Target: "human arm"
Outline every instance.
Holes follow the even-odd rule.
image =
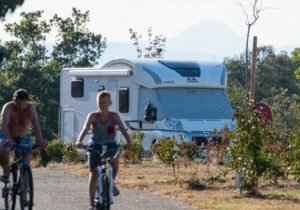
[[[43,149],[47,146],[47,142],[42,136],[41,128],[40,128],[38,116],[36,109],[33,103],[29,103],[30,119],[36,136],[37,142],[41,149]]]
[[[128,149],[132,149],[132,143],[129,135],[124,126],[124,125],[119,116],[117,113],[114,113],[114,122],[117,124],[119,129],[126,140],[127,143],[126,148]]]
[[[80,132],[76,142],[77,147],[81,148],[83,146],[82,142],[87,133],[90,129],[93,122],[95,118],[94,114],[93,113],[89,113],[83,126],[82,130]]]
[[[11,148],[14,143],[13,139],[11,137],[10,131],[8,126],[10,121],[11,109],[9,104],[11,103],[6,103],[3,107],[2,111],[1,112],[1,129],[3,133],[3,140],[0,145],[1,147],[6,145]]]

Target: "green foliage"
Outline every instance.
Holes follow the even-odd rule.
[[[176,137],[162,137],[159,141],[159,143],[157,144],[152,145],[151,149],[153,152],[157,157],[160,160],[165,164],[173,166],[175,165],[178,157],[179,147],[178,149],[178,144],[175,138]]]
[[[182,141],[182,142],[178,144],[179,152],[179,156],[184,158],[190,161],[191,160],[195,160],[199,155],[199,147],[193,142],[186,142]]]
[[[47,147],[46,150],[47,153],[49,158],[50,158],[50,161],[57,162],[61,162],[63,160],[64,144],[59,140],[53,139],[55,140],[53,140],[49,142]]]
[[[24,0],[1,0],[0,7],[0,20],[5,18],[6,15],[8,11],[13,12],[14,12],[16,8],[24,3]]]
[[[173,174],[175,179],[177,180],[178,178],[179,164],[178,160],[179,152],[178,143],[175,138],[176,137],[162,137],[159,141],[159,143],[157,144],[152,145],[151,149],[153,153],[157,156],[157,158],[165,164],[172,166],[173,170]]]
[[[275,133],[273,133],[269,122],[260,119],[258,112],[254,111],[251,106],[240,108],[236,113],[237,126],[236,130],[225,136],[233,141],[233,145],[230,147],[229,152],[230,162],[229,160],[230,167],[238,172],[243,176],[244,182],[244,188],[250,191],[255,191],[257,190],[259,178],[266,176],[276,178],[283,176],[283,172],[280,163],[276,157],[274,146],[277,141]]]
[[[300,80],[300,48],[296,48],[292,53],[292,57],[291,58],[295,65],[295,75],[298,80]]]
[[[289,172],[293,175],[294,179],[298,182],[300,182],[300,136],[300,126],[299,126],[296,132],[290,134],[290,138],[288,150],[288,158],[287,156],[288,166]]]
[[[163,58],[163,54],[166,50],[165,49],[165,44],[167,39],[162,34],[160,35],[156,35],[153,39],[152,29],[150,26],[147,31],[148,39],[148,46],[145,47],[144,50],[146,53],[143,54],[143,50],[140,47],[140,40],[142,39],[142,35],[139,34],[132,29],[129,29],[130,37],[130,38],[133,42],[133,45],[135,45],[137,49],[137,54],[138,52],[137,58],[143,58],[141,57],[148,58]]]
[[[3,43],[9,52],[8,59],[3,62],[0,73],[0,93],[3,97],[3,101],[0,101],[0,104],[12,99],[12,94],[16,89],[21,87],[27,89],[31,95],[32,99],[37,106],[39,116],[42,126],[43,133],[50,133],[45,138],[53,138],[52,134],[56,131],[57,127],[58,115],[52,113],[58,113],[58,107],[59,75],[60,69],[57,69],[58,66],[48,62],[46,47],[41,44],[45,39],[50,30],[50,25],[44,21],[40,21],[42,11],[35,11],[37,12],[25,13],[21,13],[22,20],[18,23],[7,24],[5,30],[12,35],[16,37],[19,41],[10,41]]]
[[[38,150],[36,154],[34,155],[34,159],[36,164],[38,167],[43,166],[41,167],[46,167],[51,160],[50,159],[50,158],[45,150]]]
[[[300,95],[298,94],[288,94],[288,90],[287,89],[279,88],[280,89],[271,88],[270,93],[270,97],[262,101],[267,104],[271,107],[272,107],[272,116],[273,114],[272,126],[274,129],[281,130],[288,130],[286,129],[296,130],[300,122],[300,119],[296,117],[300,115]]]
[[[58,27],[58,33],[57,37],[59,41],[54,47],[52,54],[54,60],[61,64],[65,67],[89,67],[93,66],[98,63],[98,60],[104,51],[106,47],[106,38],[103,39],[101,34],[97,35],[88,31],[86,25],[89,21],[89,10],[82,14],[80,10],[73,8],[72,11],[72,18],[63,19],[57,15],[54,15],[53,19],[50,21],[52,25]]]
[[[139,163],[141,160],[141,154],[143,150],[143,148],[141,142],[144,136],[144,133],[140,132],[132,132],[130,136],[130,137],[132,141],[132,149],[130,150],[124,150],[122,154],[122,158],[126,160],[124,161],[128,161],[134,164],[135,163]],[[124,142],[123,140],[122,143],[126,144],[125,140]]]
[[[295,75],[298,80],[300,80],[300,67],[298,67],[295,72]]]
[[[75,143],[67,143],[69,144],[65,144],[63,148],[63,155],[67,160],[72,162],[76,162],[80,160],[80,155],[79,151],[78,151]]]
[[[5,25],[5,29],[11,36],[15,38],[14,41],[8,41],[3,44],[4,50],[0,49],[0,53],[7,55],[0,66],[0,104],[3,104],[11,99],[14,91],[19,88],[27,89],[31,95],[32,101],[36,104],[42,129],[44,136],[48,139],[56,138],[58,117],[59,101],[59,78],[61,69],[65,66],[79,66],[83,67],[95,65],[103,51],[105,44],[100,35],[96,35],[88,31],[86,25],[89,20],[89,16],[88,12],[81,14],[79,10],[73,9],[72,18],[63,19],[55,15],[50,22],[41,20],[43,12],[39,11],[25,13],[21,13],[21,21]],[[52,54],[47,52],[46,46],[44,44],[48,34],[54,26],[58,26],[58,38],[55,44]]]

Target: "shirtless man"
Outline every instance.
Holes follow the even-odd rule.
[[[15,153],[26,154],[26,160],[29,164],[31,160],[32,144],[32,138],[30,134],[30,129],[32,124],[35,134],[37,143],[41,148],[45,148],[47,145],[47,141],[43,139],[41,131],[38,120],[38,116],[35,107],[33,103],[29,101],[29,95],[26,90],[22,89],[18,89],[13,95],[13,100],[5,104],[2,109],[1,114],[2,141],[0,143],[0,163],[3,168],[3,175],[0,179],[0,181],[6,181],[8,177],[9,171],[8,165],[9,161],[9,154],[13,145],[16,144]]]

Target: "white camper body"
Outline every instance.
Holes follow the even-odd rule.
[[[224,65],[219,63],[213,63],[189,61],[145,60],[114,59],[97,69],[93,68],[67,68],[62,70],[60,84],[60,137],[64,143],[74,142],[77,138],[88,113],[97,110],[96,98],[97,92],[104,89],[110,92],[112,100],[111,110],[119,113],[122,120],[130,131],[136,130],[144,132],[145,135],[142,141],[144,150],[150,150],[151,144],[158,140],[164,136],[174,136],[178,139],[183,139],[189,141],[193,139],[201,141],[212,135],[212,130],[216,128],[219,132],[226,125],[229,129],[233,129],[232,120],[233,110],[226,96],[226,69]],[[119,142],[121,136],[118,132],[117,139]],[[84,141],[88,140],[89,136],[87,136]]]

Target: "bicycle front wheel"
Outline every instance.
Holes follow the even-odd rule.
[[[30,166],[27,164],[23,164],[21,170],[21,172],[19,178],[19,189],[20,205],[20,209],[23,210],[32,210],[33,204],[33,181],[32,172]]]
[[[16,203],[17,187],[17,170],[14,170],[10,172],[9,177],[9,182],[6,183],[2,191],[2,196],[4,199],[5,206],[5,210],[14,210],[15,208]]]
[[[102,195],[103,199],[103,203],[101,207],[102,207],[101,210],[110,210],[111,203],[110,202],[110,186],[109,186],[110,184],[108,176],[104,175],[102,177],[103,194]]]

